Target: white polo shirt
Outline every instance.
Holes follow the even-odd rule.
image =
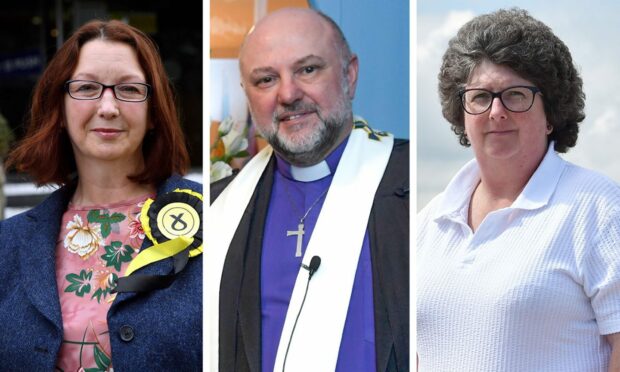
[[[420,372],[461,371],[555,371],[562,372],[607,371],[610,349],[603,335],[620,332],[620,188],[611,180],[595,172],[578,167],[561,159],[550,145],[542,162],[512,206],[489,213],[474,234],[467,223],[470,197],[480,178],[477,162],[473,160],[464,166],[441,194],[431,201],[418,215],[417,268],[417,344]]]

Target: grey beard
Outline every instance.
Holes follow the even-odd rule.
[[[338,140],[343,130],[345,120],[337,120],[341,118],[325,119],[321,119],[321,124],[318,129],[317,138],[312,149],[296,152],[280,140],[277,135],[273,135],[268,141],[277,153],[290,163],[297,166],[310,166],[318,163],[324,159]]]

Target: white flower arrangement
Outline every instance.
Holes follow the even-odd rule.
[[[210,172],[210,183],[232,175],[233,171],[230,164],[234,158],[241,158],[249,156],[247,149],[248,143],[246,130],[239,131],[235,129],[235,121],[230,117],[226,117],[218,126],[218,131],[216,139],[211,147],[210,158],[211,163]]]

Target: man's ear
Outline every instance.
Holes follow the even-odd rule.
[[[349,99],[353,99],[355,96],[356,89],[359,67],[359,62],[358,58],[356,54],[352,54],[347,66],[346,71],[348,86]]]

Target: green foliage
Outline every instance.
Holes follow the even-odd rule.
[[[14,139],[14,135],[12,131],[6,118],[0,113],[0,157],[5,157],[7,154],[10,147],[11,143]]]

